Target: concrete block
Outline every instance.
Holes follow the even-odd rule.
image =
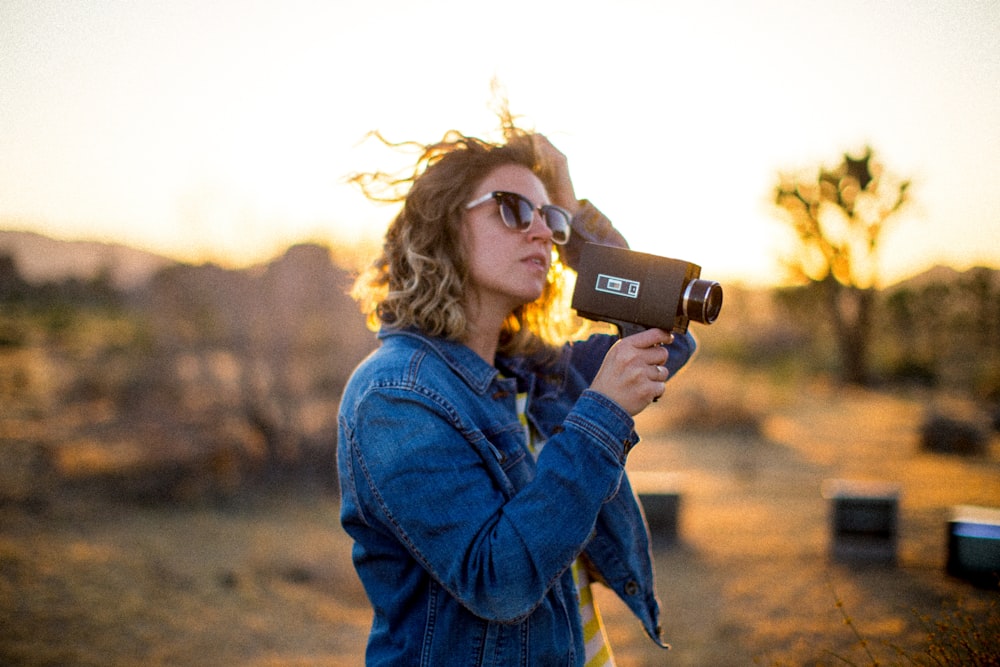
[[[661,546],[675,543],[679,538],[680,529],[681,493],[679,475],[672,473],[646,472],[629,473],[630,483],[644,510],[653,541]]]
[[[900,490],[898,485],[888,482],[835,479],[823,482],[822,493],[829,503],[831,557],[838,561],[852,563],[869,563],[892,564],[896,562],[898,543],[898,519]]]
[[[965,505],[952,507],[952,515],[947,524],[947,536],[948,552],[946,570],[951,575],[985,587],[995,588],[1000,580],[1000,508]]]

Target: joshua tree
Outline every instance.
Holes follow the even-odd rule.
[[[830,171],[822,167],[817,174],[798,177],[782,176],[774,192],[774,200],[780,212],[793,230],[799,243],[796,252],[783,260],[793,279],[821,292],[841,356],[843,380],[861,385],[868,381],[868,351],[875,291],[878,287],[878,257],[879,243],[886,224],[907,201],[910,182],[888,177],[869,146],[860,158],[844,154],[842,162]]]

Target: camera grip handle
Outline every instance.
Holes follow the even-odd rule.
[[[648,327],[636,323],[617,320],[608,319],[607,322],[615,326],[618,330],[619,339],[626,337],[645,331]]]

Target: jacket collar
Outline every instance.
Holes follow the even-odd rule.
[[[468,347],[460,342],[444,338],[428,336],[414,327],[399,329],[383,327],[378,333],[378,339],[385,341],[397,337],[420,341],[442,360],[477,393],[482,394],[487,391],[499,371],[486,362]]]

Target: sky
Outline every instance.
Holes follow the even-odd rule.
[[[268,260],[292,242],[319,241],[342,247],[379,240],[394,210],[370,203],[344,179],[354,171],[402,166],[401,156],[364,138],[373,129],[394,140],[434,141],[450,129],[490,138],[498,125],[491,104],[491,80],[498,80],[523,124],[544,133],[568,156],[577,194],[593,201],[625,234],[634,249],[698,263],[704,278],[763,285],[783,282],[779,259],[792,240],[770,203],[778,175],[829,167],[870,144],[889,172],[912,181],[912,203],[896,217],[882,239],[882,274],[888,283],[938,264],[1000,266],[1000,2],[907,0],[829,2],[618,0],[527,1],[417,0],[0,0],[0,228],[36,231],[58,238],[114,241],[193,261],[239,266]]]

